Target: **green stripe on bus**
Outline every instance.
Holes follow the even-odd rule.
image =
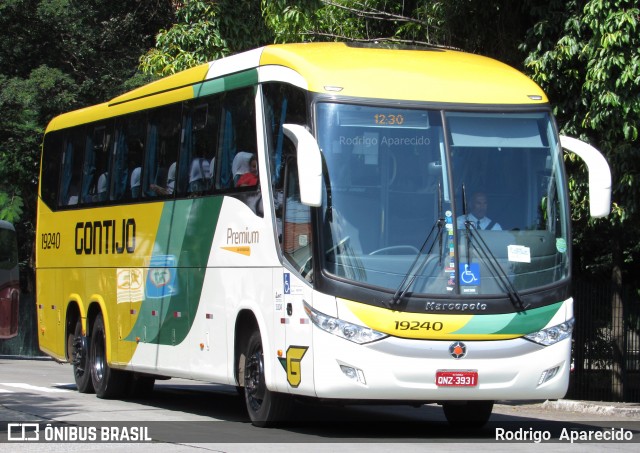
[[[511,322],[505,328],[495,333],[502,334],[528,334],[543,329],[562,306],[562,302],[534,309],[516,313]]]
[[[551,305],[521,312],[497,315],[476,315],[462,328],[454,332],[457,334],[508,334],[523,335],[540,330],[546,326],[549,321],[561,307],[563,303],[559,302]]]
[[[153,256],[171,256],[176,258],[175,268],[170,269],[175,275],[174,294],[159,298],[151,298],[146,294],[141,306],[139,315],[133,328],[125,340],[134,341],[139,338],[148,343],[171,345],[180,344],[186,337],[193,323],[200,301],[210,251],[222,203],[222,197],[206,197],[166,203],[159,228],[157,238],[163,241],[164,247],[156,241],[157,249]],[[166,234],[169,229],[171,234]]]
[[[239,88],[256,85],[258,81],[258,73],[256,69],[252,69],[218,79],[208,80],[193,86],[194,96],[196,98],[223,92]]]

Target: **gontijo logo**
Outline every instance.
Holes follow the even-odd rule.
[[[127,219],[121,219],[117,221],[114,219],[77,222],[75,229],[75,251],[77,255],[123,254],[125,251],[130,254],[135,253],[136,243],[136,225],[134,217]]]

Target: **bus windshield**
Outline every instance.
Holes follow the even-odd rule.
[[[317,106],[317,128],[318,140],[326,165],[320,226],[321,262],[325,273],[363,285],[393,292],[400,290],[416,295],[503,295],[512,291],[526,291],[552,284],[568,276],[568,228],[561,157],[551,118],[547,111],[524,112],[448,111],[415,108],[409,109],[321,102]]]

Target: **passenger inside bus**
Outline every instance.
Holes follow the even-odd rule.
[[[250,170],[239,177],[236,183],[236,187],[256,186],[258,183],[258,172],[257,159],[255,155],[252,155],[249,161],[249,166]]]
[[[465,221],[470,221],[477,230],[488,230],[495,231],[502,230],[501,225],[487,216],[488,206],[488,200],[486,194],[483,192],[475,192],[470,199],[469,211],[466,215],[462,215],[457,218],[457,229],[465,229]]]
[[[250,165],[250,161],[252,156],[254,156],[253,153],[245,151],[239,151],[235,156],[232,163],[232,171],[233,177],[234,187],[237,187],[237,184],[240,177],[251,170]]]
[[[206,191],[210,188],[211,176],[211,168],[210,161],[207,157],[207,144],[203,136],[196,136],[192,138],[192,143],[195,142],[193,159],[192,158],[189,170],[189,183],[187,189],[188,193],[194,193]]]
[[[103,172],[98,179],[97,188],[97,201],[106,201],[108,193],[109,181],[108,180],[109,176],[108,172]]]
[[[197,157],[192,160],[190,170],[188,192],[201,192],[207,190],[209,186],[209,182],[211,178],[210,173],[210,162],[203,157]]]

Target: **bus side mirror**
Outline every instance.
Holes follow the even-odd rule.
[[[301,200],[303,204],[308,206],[317,207],[321,205],[322,197],[322,162],[320,149],[316,140],[304,126],[293,124],[284,124],[283,127],[285,135],[293,142],[296,147],[297,153],[297,161]]]
[[[589,174],[589,192],[590,214],[593,217],[605,217],[610,213],[611,205],[611,173],[609,165],[603,155],[594,147],[580,140],[570,137],[564,136],[560,136],[560,143],[563,148],[578,155],[586,163]]]

